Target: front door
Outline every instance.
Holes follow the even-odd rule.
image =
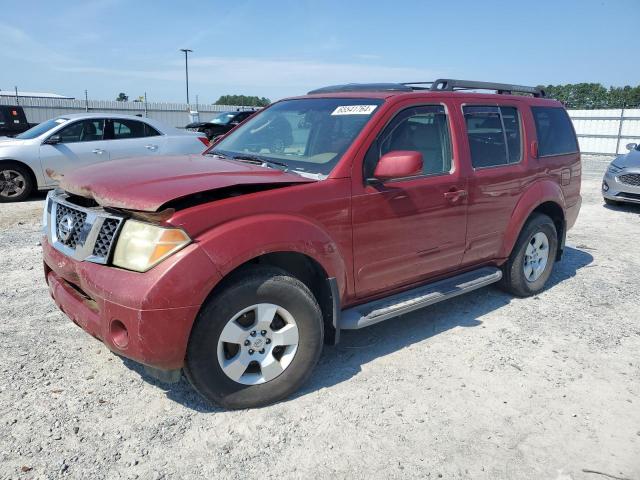
[[[60,174],[94,163],[109,160],[109,153],[107,147],[107,142],[103,140],[105,119],[93,118],[73,122],[52,134],[59,136],[59,142],[55,144],[49,144],[43,143],[40,147],[40,158],[44,171],[51,170]],[[49,183],[55,182],[47,176],[46,178]]]
[[[443,105],[409,107],[400,111],[372,144],[364,159],[364,179],[371,178],[379,158],[387,152],[399,150],[420,151],[423,157],[423,172],[420,176],[377,183],[366,182],[362,185],[355,185],[352,203],[355,287],[357,296],[363,297],[424,280],[455,268],[460,264],[465,246],[467,208],[466,196],[467,178],[454,159],[450,133],[450,120]]]

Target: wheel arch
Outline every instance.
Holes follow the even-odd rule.
[[[287,214],[259,214],[246,216],[218,226],[200,236],[197,241],[215,265],[222,280],[215,285],[211,291],[215,291],[244,269],[257,265],[268,265],[280,268],[304,283],[316,297],[322,310],[325,323],[325,339],[329,344],[337,341],[337,325],[341,299],[347,296],[349,278],[344,256],[350,253],[341,251],[341,247],[322,226],[303,216]]]
[[[565,200],[562,190],[556,182],[544,181],[536,184],[523,195],[513,212],[505,234],[505,238],[500,255],[501,259],[509,257],[525,224],[533,214],[540,213],[549,216],[553,221],[558,234],[558,249],[556,261],[560,260],[564,249],[566,234]]]
[[[325,339],[326,344],[335,344],[338,340],[338,332],[336,328],[337,314],[339,310],[340,300],[338,292],[336,279],[330,276],[319,262],[311,256],[295,251],[276,251],[257,256],[245,261],[226,273],[222,279],[212,290],[209,295],[210,296],[223,289],[251,269],[260,266],[267,266],[281,269],[307,286],[317,300],[323,315]]]
[[[9,158],[0,159],[0,167],[4,165],[12,165],[10,164],[18,165],[25,168],[29,174],[33,183],[34,192],[40,188],[40,186],[38,183],[38,177],[32,167],[26,163],[22,161],[16,160]]]

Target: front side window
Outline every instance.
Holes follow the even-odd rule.
[[[436,175],[450,172],[452,164],[451,143],[447,115],[443,106],[437,106],[424,106],[408,108],[400,112],[385,129],[367,153],[365,160],[365,178],[370,178],[380,157],[392,151],[403,150],[417,151],[421,153],[423,158],[423,175]]]
[[[484,106],[472,106],[464,106],[463,110],[471,154],[473,168],[482,168],[520,163],[522,156],[522,146],[520,120],[517,109],[512,107]]]
[[[532,111],[536,127],[538,142],[538,152],[539,156],[548,156],[574,153],[578,151],[577,140],[568,115],[564,108],[558,107],[532,107]]]
[[[60,143],[70,143],[94,141],[98,141],[103,139],[104,127],[104,119],[91,119],[76,122],[59,131],[58,134],[60,137]]]
[[[361,98],[306,98],[279,102],[253,116],[216,145],[210,153],[223,155],[231,158],[260,160],[277,162],[290,171],[324,177],[328,175],[383,101],[379,99]]]

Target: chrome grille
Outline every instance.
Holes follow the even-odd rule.
[[[82,231],[87,215],[86,213],[70,208],[64,205],[58,205],[56,212],[56,225],[58,229],[57,235],[60,242],[71,249],[75,249],[78,245],[80,232]],[[71,227],[68,237],[63,237],[60,233],[60,226],[62,225],[61,220],[66,223],[67,219],[70,223]]]
[[[640,174],[624,174],[619,176],[618,175],[618,180],[622,183],[633,186],[640,186]]]
[[[94,256],[107,258],[111,249],[112,244],[120,223],[119,220],[111,218],[106,218],[98,234],[93,250],[93,254]]]
[[[63,190],[53,190],[47,197],[43,219],[43,226],[49,242],[52,246],[64,254],[79,261],[84,260],[101,264],[107,263],[121,225],[124,221],[124,217],[109,213],[99,207],[86,207],[75,204],[69,201],[69,197]]]

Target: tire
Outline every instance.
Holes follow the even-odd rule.
[[[605,204],[611,206],[618,206],[622,203],[621,202],[613,200],[606,198],[603,197]]]
[[[257,267],[243,271],[230,279],[220,292],[214,294],[204,305],[193,327],[188,345],[184,372],[194,388],[206,399],[225,408],[234,409],[260,407],[282,400],[297,390],[308,380],[321,354],[324,334],[322,313],[316,299],[304,284],[278,268]],[[267,331],[253,322],[269,318],[274,319]],[[297,329],[296,345],[282,339],[293,334],[293,324]],[[275,315],[270,313],[275,308]],[[233,378],[226,372],[233,373]]]
[[[4,162],[0,164],[0,203],[15,202],[22,201],[29,197],[35,186],[31,171],[26,167],[18,163],[12,162]]]
[[[557,255],[558,245],[558,236],[556,228],[551,218],[543,214],[534,214],[527,222],[521,232],[509,259],[503,267],[503,277],[499,285],[506,291],[520,297],[526,297],[534,295],[542,291],[551,273]],[[546,260],[543,259],[544,255],[539,252],[544,251],[545,236],[546,238]],[[540,262],[535,259],[542,259]],[[533,256],[528,254],[533,252]]]

